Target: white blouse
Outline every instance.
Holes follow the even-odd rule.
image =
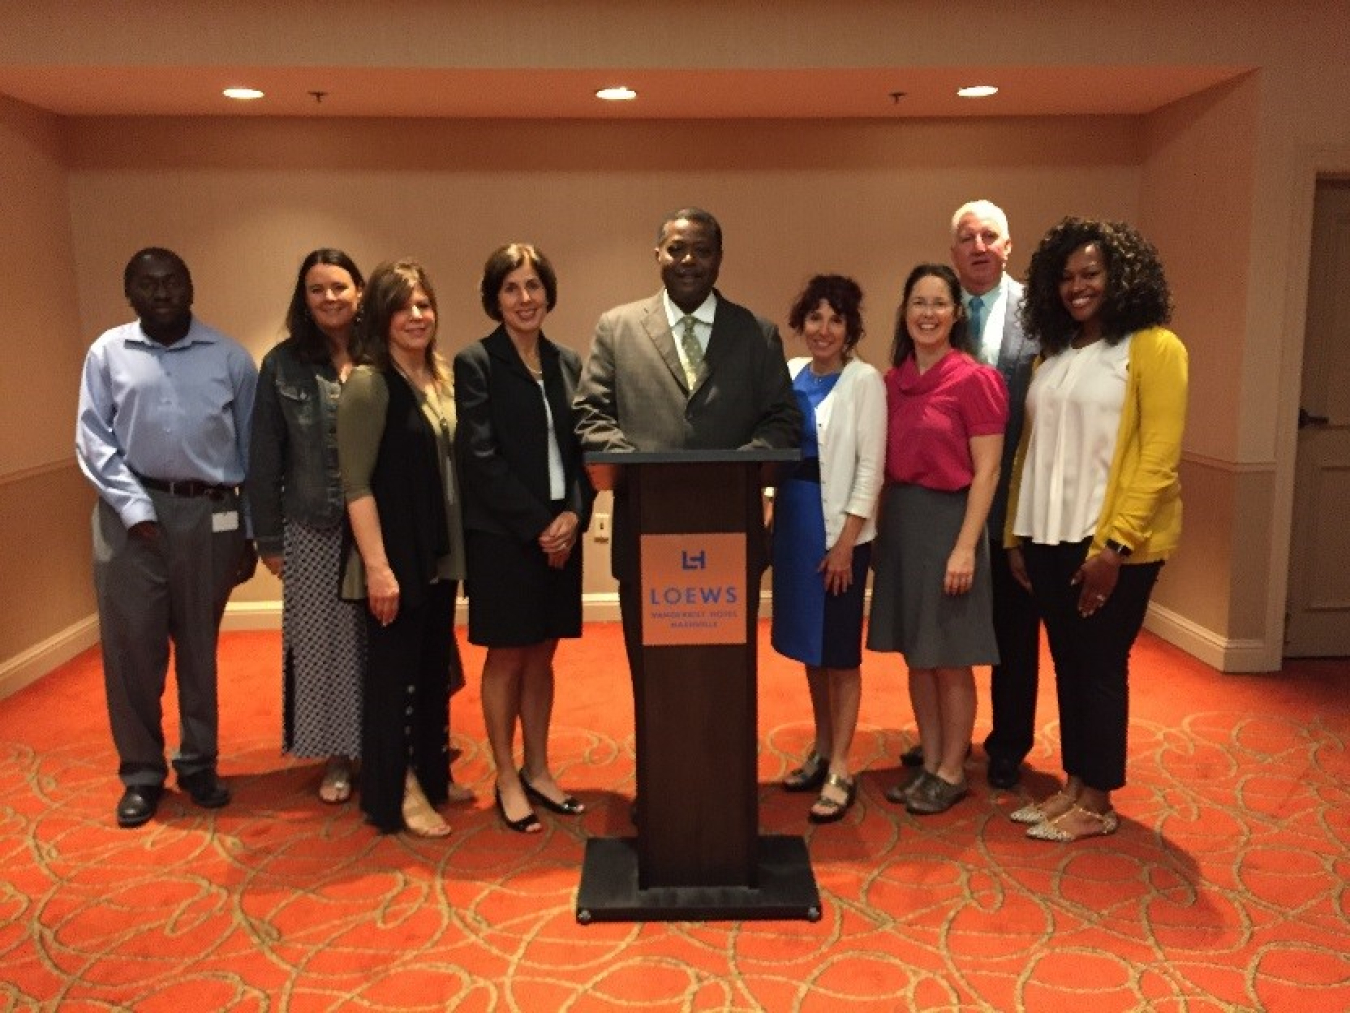
[[[1078,350],[1070,347],[1044,361],[1033,376],[1026,401],[1026,423],[1031,435],[1023,467],[1013,534],[1047,545],[1079,542],[1093,535],[1098,524],[1119,431],[1128,378],[1130,336],[1113,345],[1101,340]]]
[[[550,486],[550,497],[555,502],[564,499],[566,494],[565,473],[555,427],[555,422],[542,375],[538,375],[533,377],[539,389],[545,410],[547,423],[547,443]]]
[[[820,467],[822,508],[825,524],[827,549],[839,540],[848,513],[865,518],[856,543],[860,545],[874,539],[876,532],[876,505],[884,478],[884,460],[887,423],[886,392],[880,373],[872,366],[856,358],[846,363],[835,386],[815,410]],[[812,361],[808,356],[789,360],[789,373],[794,378]]]

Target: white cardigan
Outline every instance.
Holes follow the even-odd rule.
[[[854,359],[847,363],[833,389],[816,409],[816,430],[820,456],[821,496],[826,532],[826,549],[835,545],[841,533],[846,513],[866,518],[856,544],[872,541],[876,533],[876,507],[884,476],[887,411],[885,387],[880,373],[867,363]],[[793,380],[812,361],[808,356],[789,360],[788,366]]]

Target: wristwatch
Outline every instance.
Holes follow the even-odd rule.
[[[1109,549],[1122,558],[1128,558],[1132,553],[1132,548],[1114,539],[1108,539],[1105,543],[1105,548]]]

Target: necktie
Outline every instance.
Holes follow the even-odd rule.
[[[981,297],[975,295],[969,302],[970,329],[972,344],[982,354],[982,336],[983,316],[982,311],[985,306]]]
[[[695,318],[691,315],[687,315],[682,318],[681,346],[685,357],[685,370],[688,389],[693,390],[704,355],[702,347],[697,338],[695,330]]]

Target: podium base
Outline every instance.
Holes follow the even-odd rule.
[[[624,921],[795,920],[819,921],[821,914],[820,900],[803,837],[774,835],[758,837],[757,875],[758,887],[726,886],[663,887],[639,889],[636,838],[594,838],[587,840],[575,916],[580,923]]]

